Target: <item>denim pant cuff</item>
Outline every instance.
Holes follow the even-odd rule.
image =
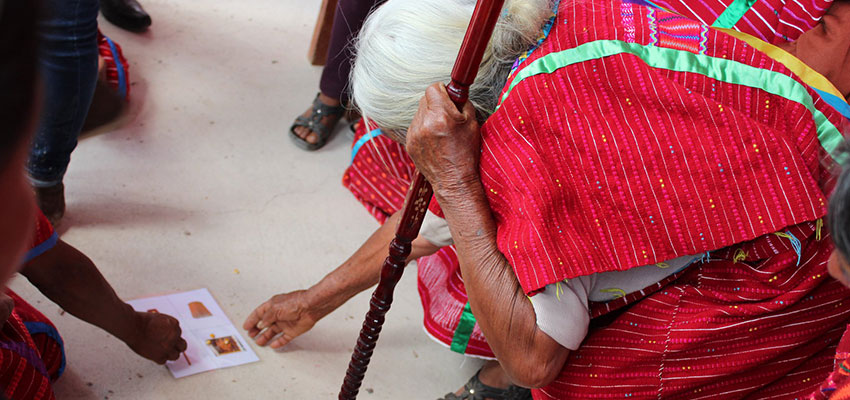
[[[28,174],[28,178],[30,183],[32,187],[37,188],[44,188],[54,186],[63,182],[62,177],[58,179],[43,180],[34,177],[30,174]]]

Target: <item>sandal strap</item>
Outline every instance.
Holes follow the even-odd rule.
[[[531,400],[531,395],[530,390],[518,386],[512,385],[505,389],[497,388],[487,385],[481,382],[479,376],[481,369],[464,385],[464,391],[459,395],[452,393],[447,394],[443,399],[446,400],[481,400],[488,399],[511,400]]]
[[[346,110],[342,105],[336,106],[332,106],[322,103],[320,99],[320,93],[317,93],[312,105],[313,114],[319,113],[323,115],[340,115]]]
[[[326,138],[330,134],[329,130],[327,126],[320,122],[321,117],[317,120],[310,117],[298,116],[293,124],[292,129],[296,127],[305,127],[314,132],[318,135],[320,141]]]
[[[321,103],[319,92],[314,99],[309,116],[297,116],[293,124],[290,129],[290,133],[296,136],[293,130],[297,127],[304,127],[317,134],[318,138],[317,142],[314,146],[319,147],[323,146],[331,134],[333,127],[322,123],[322,119],[326,117],[341,116],[344,112],[345,108],[342,106],[332,106]],[[304,140],[299,137],[298,140]]]

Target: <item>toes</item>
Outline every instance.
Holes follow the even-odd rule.
[[[295,128],[295,134],[301,138],[301,139],[308,140],[306,139],[311,132],[309,129],[303,126],[299,126]]]
[[[301,137],[304,138],[308,143],[313,144],[314,144],[318,142],[318,136],[316,133],[312,132],[311,132],[305,137]]]
[[[308,128],[303,126],[299,126],[294,129],[296,135],[308,143],[313,144],[317,143],[318,139],[318,135],[312,131]]]

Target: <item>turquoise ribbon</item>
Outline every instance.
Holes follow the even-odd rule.
[[[500,102],[500,106],[516,86],[525,79],[541,74],[550,74],[557,70],[571,65],[615,55],[626,54],[638,57],[650,67],[680,72],[696,73],[718,81],[759,89],[800,104],[807,108],[812,114],[817,127],[818,138],[823,148],[836,158],[836,151],[843,142],[843,138],[838,129],[813,105],[814,101],[806,86],[791,77],[778,72],[754,67],[737,61],[663,47],[649,46],[617,40],[599,40],[580,45],[574,48],[548,54],[530,63],[519,71],[510,83]]]
[[[374,129],[366,134],[356,141],[352,149],[351,158],[351,162],[353,163],[356,156],[362,146],[370,140],[383,134],[380,129]]]
[[[713,27],[717,27],[731,29],[737,24],[755,3],[757,0],[735,0],[718,17],[712,25]]]

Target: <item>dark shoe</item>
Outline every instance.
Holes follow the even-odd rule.
[[[64,215],[65,209],[64,186],[63,182],[55,185],[47,187],[40,187],[34,188],[37,204],[40,209],[54,227],[58,225]]]
[[[317,150],[325,145],[335,126],[342,116],[345,110],[344,106],[332,106],[322,103],[320,99],[320,93],[317,93],[311,108],[309,116],[298,116],[293,124],[290,128],[290,136],[298,147],[308,151],[313,151]],[[317,135],[317,143],[311,143],[297,135],[295,131],[295,127],[306,127]]]
[[[150,26],[152,22],[150,17],[136,0],[100,0],[100,8],[101,12],[106,19],[113,24],[126,30],[134,32],[143,32]]]
[[[439,400],[481,400],[488,399],[511,400],[532,400],[531,391],[528,389],[513,385],[505,389],[496,388],[484,384],[479,380],[480,369],[464,386],[463,390],[460,394],[450,393]]]

